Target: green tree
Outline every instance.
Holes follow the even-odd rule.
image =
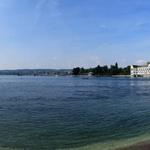
[[[80,68],[78,66],[77,68],[73,68],[72,74],[75,75],[79,75],[80,73]]]

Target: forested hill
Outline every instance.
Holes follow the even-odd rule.
[[[84,68],[77,67],[72,70],[72,74],[75,75],[85,75],[89,74],[94,75],[106,76],[115,75],[130,75],[130,66],[125,67],[123,68],[118,66],[118,63],[114,64],[116,65],[111,65],[109,68],[107,65],[103,66],[98,65],[97,67],[93,68],[86,69]]]

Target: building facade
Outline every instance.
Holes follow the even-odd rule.
[[[148,64],[142,66],[132,65],[131,68],[131,76],[138,77],[148,77],[149,76],[150,78],[150,63],[146,63]]]

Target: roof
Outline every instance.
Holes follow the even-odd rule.
[[[148,67],[148,65],[140,65],[142,66],[137,65],[133,65],[134,68],[144,67]]]

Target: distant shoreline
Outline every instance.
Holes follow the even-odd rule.
[[[70,75],[72,74],[64,75],[39,75],[25,74],[21,75],[13,74],[0,74],[0,76],[25,76],[40,77],[60,77],[65,76],[80,77],[132,77],[129,75],[90,75],[92,76],[86,75]]]

